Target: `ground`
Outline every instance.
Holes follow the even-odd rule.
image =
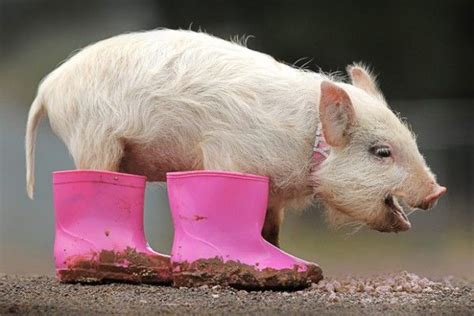
[[[355,315],[359,314],[380,315],[392,314],[397,315],[415,314],[460,315],[474,315],[473,281],[446,279],[436,282],[405,272],[393,275],[365,278],[327,279],[305,290],[293,292],[274,292],[270,291],[250,292],[221,287],[181,288],[147,285],[119,284],[92,285],[72,284],[62,284],[52,277],[46,276],[20,276],[0,275],[0,314],[17,313],[82,314],[109,314],[114,313],[137,314],[187,313],[196,314],[222,314],[226,313],[239,314],[304,314]]]

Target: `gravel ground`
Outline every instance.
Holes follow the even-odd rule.
[[[250,292],[219,287],[179,288],[145,285],[117,284],[97,285],[61,284],[51,277],[41,276],[20,276],[0,275],[0,314],[14,313],[91,314],[115,313],[140,314],[176,313],[201,314],[221,314],[225,313],[240,314],[304,314],[355,315],[359,314],[382,315],[431,314],[474,315],[473,282],[449,278],[436,282],[405,272],[393,275],[364,278],[330,279],[322,281],[303,291],[291,292]]]

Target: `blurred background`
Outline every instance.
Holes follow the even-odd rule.
[[[202,30],[227,39],[235,35],[253,35],[248,44],[249,48],[265,52],[286,63],[306,64],[311,70],[342,71],[352,61],[363,61],[371,65],[379,76],[379,83],[392,108],[406,117],[418,137],[420,149],[441,183],[448,187],[448,193],[433,211],[417,212],[411,216],[413,227],[410,231],[398,234],[387,234],[366,230],[353,234],[348,230],[331,231],[325,225],[321,210],[315,207],[299,214],[287,213],[282,235],[282,248],[293,254],[319,263],[327,276],[346,275],[363,275],[404,270],[432,277],[451,275],[473,279],[474,128],[473,49],[473,1],[432,1],[267,1],[229,0],[225,1],[119,0],[102,1],[22,0],[0,0],[0,273],[23,274],[53,274],[52,250],[54,234],[51,182],[51,171],[75,168],[65,147],[53,134],[46,119],[41,123],[36,154],[36,197],[33,202],[26,198],[23,141],[28,110],[40,80],[73,52],[91,43],[120,33],[164,27]],[[150,244],[159,251],[168,252],[172,241],[172,228],[165,188],[156,184],[148,186],[146,198],[146,231]]]

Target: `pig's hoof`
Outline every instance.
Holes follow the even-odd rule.
[[[300,290],[320,281],[323,277],[321,268],[315,264],[308,264],[306,271],[299,271],[296,267],[293,269],[280,269],[266,268],[259,270],[252,266],[234,261],[225,261],[215,258],[213,259],[201,259],[191,263],[186,262],[173,264],[173,285],[176,287],[198,287],[204,285],[215,285],[228,286],[239,289],[254,290]]]

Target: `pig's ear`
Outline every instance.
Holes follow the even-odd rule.
[[[359,88],[363,90],[369,94],[376,97],[383,97],[377,85],[375,78],[367,68],[361,64],[354,63],[354,64],[348,66],[347,71],[350,77],[352,85]]]
[[[321,84],[321,95],[319,109],[320,122],[321,122],[325,139],[328,144],[335,147],[347,144],[349,140],[349,131],[355,120],[355,113],[354,108],[348,94],[341,88],[335,84],[328,81],[323,81]]]

